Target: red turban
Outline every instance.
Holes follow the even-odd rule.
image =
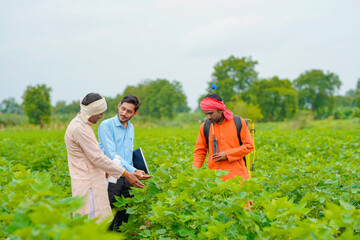
[[[233,117],[233,113],[229,110],[228,110],[223,102],[213,98],[207,97],[201,101],[200,106],[203,111],[210,111],[219,110],[223,110],[223,113],[226,120],[231,120]]]

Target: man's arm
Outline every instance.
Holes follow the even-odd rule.
[[[92,130],[93,129],[77,128],[73,135],[76,141],[77,142],[89,161],[91,162],[97,167],[103,170],[108,173],[113,177],[118,178],[124,173],[125,169],[118,165],[106,156],[104,154],[101,150],[96,140],[96,138]]]
[[[243,145],[240,146],[235,148],[229,149],[225,151],[227,158],[229,162],[235,161],[241,159],[254,150],[254,145],[253,140],[250,133],[245,121],[242,117],[241,119],[242,123],[242,127],[240,133],[240,137],[243,144]]]
[[[116,151],[116,147],[115,143],[114,134],[112,130],[109,125],[110,124],[103,124],[103,121],[99,126],[98,130],[99,144],[101,145],[104,152],[106,156],[108,156],[110,159],[114,159],[115,155],[117,155]],[[121,166],[127,170],[127,171],[134,172],[136,169],[127,162],[120,156],[121,164]]]
[[[79,145],[82,149],[88,160],[92,163],[97,167],[101,169],[117,179],[125,173],[124,177],[125,176],[132,185],[139,188],[143,188],[144,184],[139,181],[139,178],[143,177],[136,173],[125,171],[125,169],[117,164],[106,156],[101,150],[96,140],[96,138],[92,130],[87,130],[79,127],[73,136]]]
[[[207,152],[207,146],[206,141],[203,130],[204,126],[204,123],[203,123],[200,128],[198,137],[196,143],[193,158],[193,165],[197,168],[201,168],[205,160]]]

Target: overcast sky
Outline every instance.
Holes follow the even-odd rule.
[[[113,97],[122,92],[127,85],[134,85],[147,79],[163,78],[180,81],[187,96],[190,107],[195,108],[200,95],[206,92],[207,82],[211,80],[214,65],[219,61],[233,55],[239,57],[251,57],[259,62],[256,68],[262,78],[276,76],[292,80],[305,70],[320,69],[338,74],[343,84],[340,93],[344,94],[347,90],[355,88],[356,82],[360,75],[360,0],[354,0],[218,0],[115,0],[111,1],[87,0],[33,0],[0,0],[0,101],[13,96],[20,103],[24,91],[28,85],[45,84],[52,88],[51,99],[53,104],[60,100],[70,101],[79,99],[89,92],[97,92],[105,96]]]

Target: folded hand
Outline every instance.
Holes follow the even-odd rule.
[[[215,163],[220,161],[224,161],[228,159],[226,153],[224,152],[221,152],[213,154],[212,158],[217,160],[214,161],[216,162]]]

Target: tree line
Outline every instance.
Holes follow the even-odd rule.
[[[251,57],[245,57],[239,58],[231,55],[229,58],[219,61],[214,67],[214,71],[212,75],[212,80],[208,82],[209,89],[213,82],[219,87],[215,90],[223,99],[229,108],[237,113],[255,120],[270,121],[280,121],[293,118],[298,110],[310,110],[314,119],[321,119],[326,118],[333,114],[335,118],[344,118],[346,115],[342,111],[348,112],[347,116],[351,115],[355,117],[360,117],[360,78],[358,79],[356,89],[350,90],[343,96],[335,96],[336,90],[340,89],[341,83],[339,76],[337,74],[317,69],[308,70],[300,74],[297,78],[292,81],[288,79],[281,79],[276,76],[269,78],[260,79],[254,67],[259,63],[251,59]]]
[[[341,82],[337,74],[317,69],[308,70],[302,73],[294,80],[282,79],[276,76],[269,78],[260,78],[255,68],[258,62],[249,57],[240,57],[231,56],[215,64],[211,79],[208,83],[209,89],[212,82],[219,87],[214,91],[222,97],[226,105],[236,114],[258,121],[281,121],[294,118],[297,111],[303,109],[311,111],[313,119],[322,119],[334,114],[334,118],[360,117],[360,78],[358,79],[356,88],[350,90],[343,96],[335,96],[336,90],[340,89]],[[170,81],[166,79],[155,79],[142,82],[135,86],[127,86],[123,93],[113,97],[106,97],[108,104],[108,112],[117,113],[117,105],[125,95],[130,94],[137,95],[142,103],[140,115],[157,119],[162,118],[173,118],[177,113],[190,111],[182,85],[179,81]],[[22,97],[23,101],[20,105],[12,98],[5,99],[0,104],[0,113],[27,114],[29,123],[42,125],[49,122],[51,114],[76,114],[80,109],[78,100],[68,104],[64,101],[59,101],[52,107],[50,103],[51,88],[43,84],[28,86]],[[200,96],[199,101],[206,95]]]
[[[126,94],[131,94],[136,95],[142,103],[141,110],[139,115],[158,119],[164,117],[172,119],[176,113],[191,111],[187,104],[187,100],[180,82],[176,81],[171,82],[166,79],[157,79],[155,80],[147,80],[135,86],[127,86],[123,93],[113,97],[105,97],[107,101],[109,113],[117,113],[117,108],[118,104]],[[28,118],[29,123],[38,125],[42,128],[44,124],[50,123],[51,114],[59,115],[70,114],[75,114],[80,111],[80,101],[73,101],[67,105],[65,101],[59,101],[53,106],[51,106],[50,99],[50,94],[52,89],[44,84],[39,84],[34,86],[28,86],[25,91],[22,97],[23,101],[22,104],[18,104],[13,97],[11,98],[3,100],[0,105],[0,109],[1,113],[16,114],[26,114]]]

